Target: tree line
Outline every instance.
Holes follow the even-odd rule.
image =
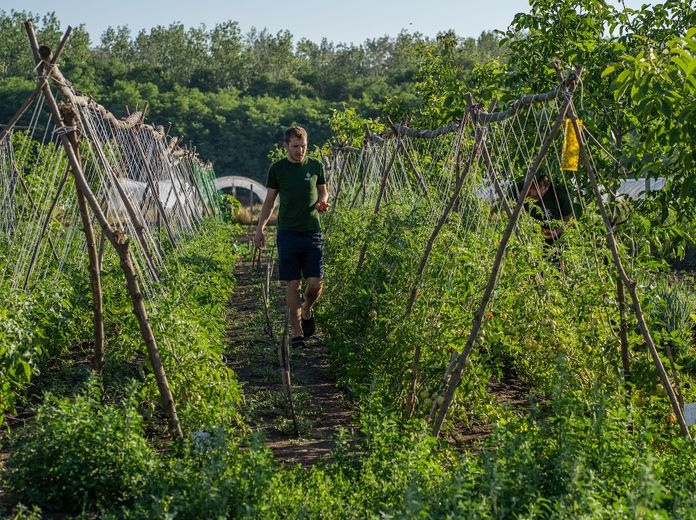
[[[94,44],[83,25],[76,29],[62,57],[62,69],[75,86],[97,99],[119,116],[149,104],[148,121],[165,125],[170,133],[194,142],[201,157],[213,161],[218,175],[242,175],[264,180],[269,163],[269,154],[281,142],[283,128],[294,122],[308,127],[313,145],[331,141],[359,145],[367,122],[373,131],[384,129],[387,115],[394,121],[409,119],[413,126],[432,128],[461,116],[466,104],[466,92],[485,107],[494,99],[501,108],[525,93],[549,91],[559,82],[552,63],[557,60],[566,71],[582,65],[582,82],[577,100],[579,112],[594,137],[621,162],[621,167],[607,164],[602,174],[614,176],[665,177],[670,181],[657,199],[667,234],[678,234],[679,220],[693,221],[696,195],[696,11],[692,0],[668,0],[631,9],[602,0],[530,0],[529,11],[515,15],[507,28],[468,39],[446,31],[433,38],[409,32],[369,39],[359,45],[297,39],[288,31],[251,30],[244,35],[236,21],[221,22],[211,29],[201,26],[187,29],[180,22],[132,34],[128,27],[108,28]],[[34,18],[41,43],[55,44],[61,36],[57,15],[0,10],[0,121],[8,120],[35,83],[33,62],[22,24],[25,19]]]
[[[417,107],[420,103],[417,85],[425,51],[432,48],[456,47],[452,58],[463,75],[475,65],[500,56],[499,35],[485,31],[477,40],[446,33],[435,39],[404,31],[395,37],[385,36],[367,40],[361,44],[336,44],[325,39],[317,43],[304,38],[296,40],[289,31],[251,30],[244,35],[236,21],[224,21],[209,29],[204,26],[188,28],[179,23],[142,30],[134,36],[127,26],[109,27],[94,44],[83,24],[76,28],[61,59],[61,69],[78,90],[90,95],[118,115],[141,109],[148,103],[148,121],[166,126],[170,134],[180,136],[193,143],[202,157],[213,162],[218,175],[242,175],[265,180],[269,152],[281,141],[284,127],[293,123],[305,125],[310,131],[312,143],[323,143],[331,138],[330,113],[350,107],[363,117],[377,117],[393,99],[399,107]],[[25,19],[34,19],[41,44],[56,45],[61,36],[60,21],[54,12],[39,16],[28,11],[0,11],[0,120],[7,121],[35,85],[33,59],[23,27]]]

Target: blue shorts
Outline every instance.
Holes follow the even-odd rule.
[[[303,278],[315,277],[322,278],[324,274],[323,263],[323,235],[321,231],[300,232],[283,230],[277,230],[277,240],[279,264],[279,280],[284,281],[299,280]]]

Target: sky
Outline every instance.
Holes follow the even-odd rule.
[[[464,37],[478,37],[484,30],[506,29],[516,13],[529,11],[529,0],[350,0],[346,1],[322,0],[281,1],[277,0],[74,0],[0,0],[0,10],[26,11],[41,15],[54,10],[64,29],[69,25],[75,27],[83,24],[90,35],[93,43],[98,43],[101,35],[109,26],[129,26],[133,37],[142,29],[148,30],[157,25],[167,26],[175,22],[181,22],[188,28],[203,24],[211,30],[218,23],[229,20],[237,21],[245,34],[253,27],[260,30],[266,28],[273,33],[288,29],[297,40],[304,37],[318,43],[323,37],[334,43],[362,43],[366,40],[386,35],[395,37],[401,30],[433,37],[440,32],[451,30]],[[658,3],[645,0],[624,0],[627,7],[637,8],[644,3]]]

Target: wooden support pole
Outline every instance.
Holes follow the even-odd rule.
[[[289,310],[286,310],[285,317],[283,339],[280,345],[281,371],[281,376],[291,413],[295,435],[299,437],[299,429],[292,391],[290,360],[289,345]]]
[[[262,296],[264,307],[264,313],[266,324],[265,328],[273,345],[277,345],[270,314],[270,290],[273,268],[273,259],[271,255],[268,259],[267,267],[265,276],[265,280],[262,285]],[[280,350],[278,350],[279,356],[279,362],[282,362],[282,357],[280,357]]]
[[[75,182],[84,195],[89,205],[101,227],[102,231],[112,244],[119,255],[121,265],[126,281],[127,287],[141,332],[147,348],[150,360],[161,397],[172,428],[178,437],[184,437],[176,412],[175,403],[164,372],[153,333],[149,323],[134,269],[130,258],[129,247],[129,242],[123,234],[112,229],[85,177],[80,164],[75,154],[65,131],[60,132],[61,127],[65,129],[58,106],[51,90],[46,84],[42,90],[56,127],[59,131],[60,139],[68,157]],[[41,62],[49,57],[50,50],[44,47],[46,56],[39,55],[39,47],[32,24],[29,20],[25,25],[34,54]]]
[[[100,273],[100,262],[93,229],[86,199],[82,191],[76,183],[76,194],[87,248],[89,263],[90,285],[92,296],[93,320],[95,338],[92,364],[95,371],[101,376],[103,371],[105,359],[105,341],[103,307],[103,297]],[[73,106],[68,103],[58,105],[64,122],[69,127],[77,127],[77,118]],[[67,134],[77,161],[81,163],[81,159],[79,151],[78,131],[73,130]]]
[[[554,124],[544,141],[525,177],[525,181],[521,190],[511,218],[509,220],[497,251],[495,260],[480,304],[474,316],[473,324],[465,345],[459,356],[456,367],[452,373],[438,413],[432,428],[432,435],[438,437],[439,433],[459,382],[467,359],[475,343],[485,315],[485,311],[494,291],[508,242],[516,226],[523,207],[525,199],[543,159],[546,155],[551,144],[558,132],[571,102],[571,96],[576,84],[580,71],[573,75],[575,81],[570,82],[570,87],[566,95],[566,99],[561,108]]]

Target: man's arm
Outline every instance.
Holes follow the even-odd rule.
[[[317,187],[318,196],[318,200],[315,206],[318,212],[321,213],[328,211],[330,206],[328,201],[329,197],[327,185],[325,184],[318,184]]]
[[[270,218],[278,193],[278,189],[267,188],[267,195],[261,209],[254,239],[255,246],[259,248],[263,248],[265,244],[265,239],[264,234],[265,228]]]

